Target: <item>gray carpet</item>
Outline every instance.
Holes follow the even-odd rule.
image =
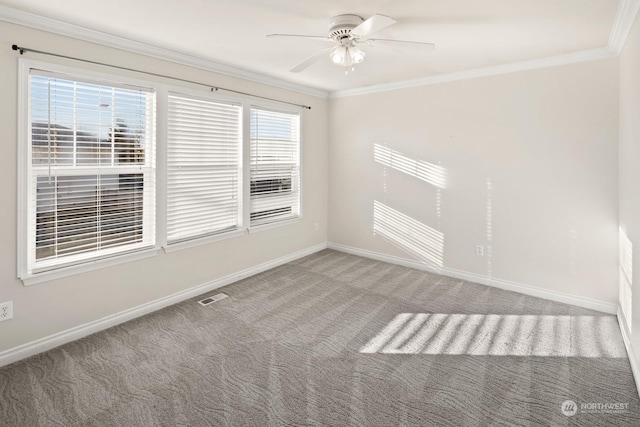
[[[604,314],[333,251],[326,250],[222,288],[230,297],[203,308],[192,299],[0,369],[0,426],[207,426],[323,426],[595,425],[640,425],[640,404],[615,317]],[[576,403],[577,414],[566,416],[560,408],[567,399]]]

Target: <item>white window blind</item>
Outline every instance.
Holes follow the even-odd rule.
[[[168,133],[167,239],[169,244],[204,236],[238,229],[240,223],[239,200],[240,149],[242,132],[241,119],[242,105],[200,99],[177,94],[169,94]]]
[[[155,99],[152,91],[144,88],[80,81],[73,77],[32,70],[29,77],[29,149],[27,210],[28,220],[28,241],[27,274],[155,246]]]
[[[298,217],[300,213],[300,169],[299,165],[300,141],[300,113],[277,112],[259,108],[251,108],[250,115],[250,179],[251,203],[250,217],[251,225],[258,225]]]

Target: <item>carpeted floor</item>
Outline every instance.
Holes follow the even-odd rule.
[[[615,317],[604,314],[333,251],[326,250],[220,289],[230,296],[205,308],[192,299],[0,369],[0,426],[284,426],[340,426],[591,425],[640,425],[640,403]]]

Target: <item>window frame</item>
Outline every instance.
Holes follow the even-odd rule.
[[[162,246],[167,253],[177,249],[195,246],[245,234],[243,213],[244,207],[243,194],[244,176],[243,172],[244,146],[244,105],[241,100],[222,96],[216,93],[209,94],[177,87],[167,87],[164,98],[167,104],[167,110],[164,116],[166,135],[163,142],[166,158],[164,163],[165,175],[163,181],[165,194],[164,213],[168,217],[163,219],[163,224],[168,227],[169,196],[168,198],[169,184],[169,96],[182,97],[207,102],[232,105],[240,107],[239,118],[239,131],[237,165],[238,182],[236,188],[237,210],[236,208],[237,226],[230,230],[205,233],[184,238],[169,243],[168,232],[164,232]]]
[[[17,213],[17,246],[18,276],[26,286],[129,261],[146,258],[155,255],[158,249],[157,234],[157,199],[156,195],[158,180],[156,151],[158,146],[157,133],[157,110],[158,88],[150,82],[126,77],[52,63],[19,58],[18,65],[18,118]],[[28,240],[36,225],[31,223],[30,213],[32,205],[32,161],[31,157],[32,143],[29,139],[31,132],[31,109],[30,90],[31,70],[41,71],[42,75],[57,74],[73,80],[116,87],[132,86],[147,89],[152,95],[152,108],[150,136],[155,140],[148,167],[152,173],[151,192],[151,212],[145,213],[145,218],[152,222],[143,226],[151,234],[148,245],[136,248],[108,251],[92,256],[70,256],[68,260],[39,267],[35,265],[35,259]],[[69,169],[72,175],[78,173],[83,167],[73,171]],[[117,173],[118,169],[114,167],[113,172]]]
[[[271,101],[268,102],[264,101],[256,102],[252,100],[247,104],[246,117],[245,149],[246,155],[245,162],[247,175],[246,176],[245,197],[246,213],[245,219],[247,226],[248,233],[253,233],[293,224],[303,219],[303,191],[304,187],[303,178],[303,149],[304,145],[303,140],[304,117],[303,108]],[[298,115],[298,148],[297,156],[298,178],[298,192],[297,190],[298,215],[263,223],[252,225],[250,217],[251,209],[250,175],[251,163],[250,155],[251,145],[251,132],[250,125],[251,109],[254,108],[278,113]]]
[[[248,95],[207,92],[188,85],[183,86],[168,78],[163,82],[156,79],[143,79],[98,71],[96,67],[82,67],[75,63],[71,66],[56,62],[48,62],[20,57],[18,61],[17,140],[17,225],[16,229],[17,263],[17,277],[28,286],[112,266],[156,256],[162,251],[167,253],[220,241],[293,224],[303,219],[304,167],[303,163],[304,139],[304,109],[282,102],[266,100]],[[62,265],[50,270],[32,272],[28,271],[29,245],[29,189],[30,151],[31,141],[29,141],[31,118],[29,93],[30,69],[76,77],[91,82],[117,86],[136,86],[151,90],[154,95],[154,115],[150,118],[154,121],[155,139],[154,157],[155,165],[154,212],[155,222],[153,247],[91,258],[74,264]],[[168,99],[170,93],[181,94],[215,102],[237,103],[241,105],[241,139],[239,167],[241,182],[238,186],[239,214],[241,221],[237,229],[168,244],[167,240],[168,176]],[[299,115],[298,164],[298,200],[299,216],[251,226],[250,216],[251,206],[250,181],[250,148],[251,144],[250,123],[251,108],[255,108]]]

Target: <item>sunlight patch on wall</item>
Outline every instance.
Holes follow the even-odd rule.
[[[486,255],[487,277],[491,278],[493,275],[492,256],[493,256],[492,250],[493,230],[493,186],[491,178],[486,178],[486,214],[485,212],[486,220]]]
[[[442,189],[438,188],[436,191],[436,216],[438,220],[438,224],[440,222],[442,214]]]
[[[614,316],[501,315],[422,313],[401,313],[396,316],[383,330],[360,349],[360,353],[401,354],[500,356],[602,357],[615,358],[625,358],[626,353],[622,339],[616,340],[619,335],[617,320]]]
[[[420,160],[416,160],[408,157],[397,151],[388,148],[379,144],[374,144],[374,160],[382,164],[431,184],[439,188],[446,188],[446,169],[441,166]]]
[[[632,243],[624,231],[620,227],[619,232],[619,242],[620,246],[619,251],[619,261],[620,265],[619,280],[619,298],[620,306],[627,324],[628,331],[632,332],[632,295],[633,273],[633,247]]]
[[[440,267],[443,267],[444,238],[444,234],[378,201],[374,201],[373,218],[373,229],[374,235],[379,235],[389,240],[402,249],[416,256],[422,260]]]

